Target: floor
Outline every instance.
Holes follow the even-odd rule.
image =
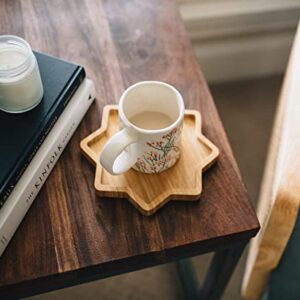
[[[258,194],[268,142],[277,100],[281,84],[283,78],[275,77],[215,85],[210,86],[238,163],[251,200],[254,204]],[[112,278],[94,282],[29,298],[33,300],[55,300],[82,299],[86,300],[103,299],[107,300],[112,299],[174,300],[184,299],[184,294],[173,263],[163,266],[151,268]],[[224,295],[223,300],[237,300],[242,299],[240,295],[240,288],[246,254],[245,253],[234,273]],[[202,279],[209,262],[210,255],[192,258],[200,281]]]

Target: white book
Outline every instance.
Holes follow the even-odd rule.
[[[0,211],[0,256],[1,256],[32,203],[49,175],[54,166],[83,117],[94,100],[94,86],[92,81],[88,79],[84,80],[75,93],[65,109],[48,135],[21,177]]]

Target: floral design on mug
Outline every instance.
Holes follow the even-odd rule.
[[[173,166],[179,157],[180,153],[179,140],[181,129],[180,127],[174,129],[162,137],[161,141],[150,141],[146,142],[147,147],[148,151],[144,152],[142,156],[138,158],[134,168],[141,172],[146,173],[159,173]]]

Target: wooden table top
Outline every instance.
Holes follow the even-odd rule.
[[[259,226],[254,210],[248,200],[240,174],[211,95],[199,67],[176,7],[175,1],[119,0],[33,1],[1,0],[0,5],[0,34],[14,34],[25,38],[37,50],[79,63],[85,67],[88,75],[96,83],[97,99],[87,114],[0,260],[0,298],[10,295],[25,296],[94,279],[101,278],[214,250],[238,241],[244,241],[255,235]],[[99,127],[103,105],[116,103],[125,88],[139,80],[161,80],[176,86],[183,96],[187,108],[200,110],[203,117],[203,131],[220,149],[220,160],[204,175],[202,200],[193,203],[171,202],[151,217],[142,216],[128,201],[97,198],[93,187],[94,167],[80,154],[79,141]]]

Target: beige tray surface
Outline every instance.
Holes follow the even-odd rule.
[[[118,107],[115,105],[108,105],[104,107],[101,127],[81,141],[80,146],[83,153],[96,167],[96,172],[94,185],[98,195],[103,197],[122,198],[128,198],[134,206],[140,210],[144,215],[151,215],[163,205],[170,200],[198,200],[202,190],[202,172],[215,162],[219,154],[219,149],[201,133],[201,117],[199,112],[194,110],[186,110],[185,112],[183,129],[182,134],[182,141],[181,156],[175,166],[164,172],[150,175],[141,173],[132,169],[122,175],[114,176],[110,174],[103,168],[99,162],[99,156],[103,146],[111,136],[117,132],[120,128],[118,113]]]

